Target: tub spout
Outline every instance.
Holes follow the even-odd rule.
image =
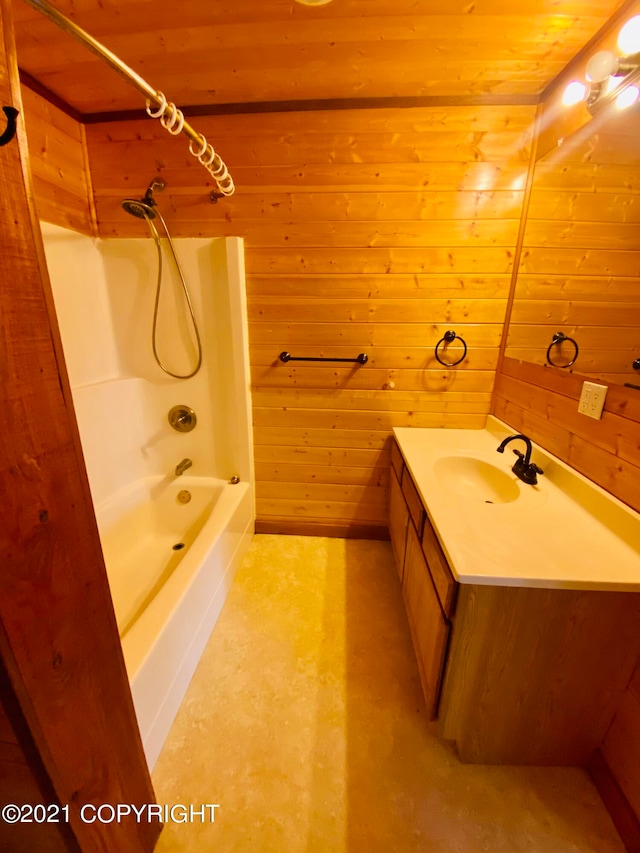
[[[192,460],[185,458],[176,466],[175,471],[175,476],[181,476],[184,472],[186,470],[192,466]]]

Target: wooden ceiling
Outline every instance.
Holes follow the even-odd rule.
[[[56,0],[54,5],[180,106],[296,100],[445,96],[455,99],[471,96],[535,96],[541,93],[622,4],[619,0],[445,0],[334,0],[326,6],[307,7],[288,0]],[[81,114],[140,109],[142,97],[103,62],[21,0],[14,0],[19,67]]]

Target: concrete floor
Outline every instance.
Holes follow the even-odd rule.
[[[159,803],[219,803],[214,823],[166,824],[156,850],[196,853],[243,851],[290,853],[380,853],[422,851],[430,853],[587,853],[625,853],[623,846],[587,774],[580,769],[471,766],[460,763],[451,745],[440,741],[426,718],[415,659],[389,543],[383,542],[257,535],[200,663],[152,777]]]

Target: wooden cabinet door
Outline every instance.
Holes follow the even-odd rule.
[[[428,713],[431,720],[437,717],[439,698],[450,627],[442,613],[437,595],[413,524],[409,523],[407,531],[406,549],[404,565],[403,594],[417,660]]]
[[[407,528],[409,520],[409,512],[399,483],[393,468],[390,473],[389,502],[389,531],[398,573],[400,579],[402,582],[405,554]]]

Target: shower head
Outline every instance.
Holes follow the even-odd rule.
[[[128,213],[140,219],[151,219],[155,218],[156,214],[153,208],[153,201],[150,197],[149,200],[124,199],[121,203],[122,208]]]
[[[156,203],[153,198],[154,191],[162,191],[165,187],[165,182],[159,178],[155,178],[151,182],[147,189],[143,198],[139,200],[135,199],[126,199],[121,202],[122,208],[128,213],[140,219],[152,219],[156,217],[154,209]]]

